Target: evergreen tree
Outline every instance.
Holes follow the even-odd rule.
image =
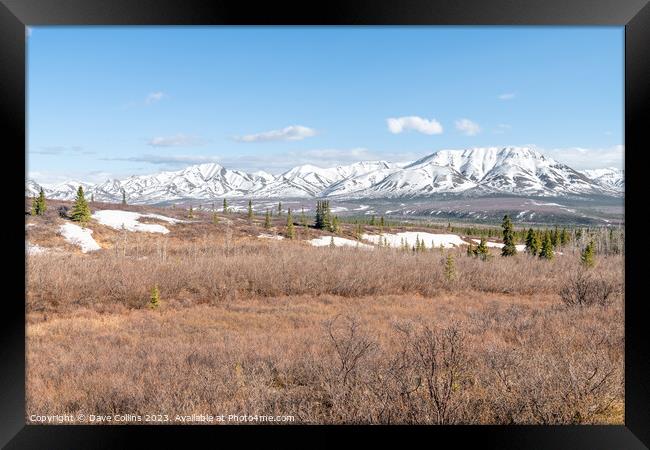
[[[269,210],[267,209],[265,216],[264,228],[268,230],[269,229],[271,228],[271,218]]]
[[[33,195],[32,199],[30,211],[30,215],[34,216],[37,215],[37,197]]]
[[[122,189],[122,205],[126,205],[127,204],[126,199],[126,194],[124,189]]]
[[[307,227],[306,217],[304,211],[304,206],[301,210],[300,221],[300,225],[303,227]]]
[[[44,215],[46,210],[46,203],[45,196],[43,188],[41,188],[38,197],[34,197],[32,203],[31,215]]]
[[[194,218],[193,209],[191,205],[190,204],[188,212],[188,216],[187,217],[191,219]]]
[[[94,203],[94,193],[91,193],[91,203]]]
[[[448,281],[452,281],[456,278],[456,274],[455,263],[453,257],[450,252],[446,256],[445,260],[444,273],[445,277]]]
[[[90,209],[86,200],[84,194],[82,186],[79,186],[73,207],[70,216],[73,221],[80,222],[85,225],[90,219]]]
[[[586,246],[581,253],[581,262],[585,267],[592,268],[595,264],[595,250],[594,241],[592,240]]]
[[[516,254],[516,248],[514,242],[513,230],[512,223],[508,215],[505,215],[503,221],[502,225],[503,231],[503,245],[501,255],[504,256],[511,256]]]
[[[334,238],[332,235],[329,246],[330,248],[334,248],[336,247],[334,239]]]
[[[253,215],[252,200],[249,199],[248,204],[248,219],[252,221]]]
[[[334,216],[331,221],[329,231],[334,233],[338,233],[340,230],[340,222],[338,216]]]
[[[223,213],[226,214],[228,213],[228,205],[227,200],[225,197],[223,200]]]
[[[470,240],[468,247],[467,246],[466,256],[471,257],[476,255],[472,242]]]
[[[526,238],[525,244],[526,246],[526,252],[532,256],[536,256],[539,250],[539,244],[538,246],[539,241],[536,234],[532,228],[529,228]]]
[[[332,223],[329,201],[323,200],[317,202],[316,218],[315,223],[315,228],[320,229],[330,230]]]
[[[375,215],[372,215],[371,217],[370,224],[371,226],[375,226],[376,224],[376,220]]]
[[[488,259],[489,257],[489,251],[487,246],[486,239],[482,237],[476,249],[476,255],[481,258],[480,259],[484,261]]]
[[[550,233],[551,243],[553,247],[553,248],[557,248],[559,243],[559,235],[557,226],[555,226],[554,230]]]
[[[278,204],[278,216],[281,216],[282,210],[282,204],[280,201]]]
[[[157,284],[156,286],[155,284],[151,291],[149,306],[151,310],[159,308],[160,303],[160,295]]]
[[[288,209],[287,217],[286,234],[287,238],[290,239],[294,239],[295,235],[295,231],[294,227],[293,220],[291,213],[291,209]]]
[[[544,236],[544,240],[543,240],[541,248],[539,252],[539,257],[544,259],[551,260],[554,256],[554,252],[551,237],[551,232],[546,232]]]
[[[569,234],[566,229],[567,228],[563,228],[560,234],[560,244],[561,246],[565,246],[569,241]]]

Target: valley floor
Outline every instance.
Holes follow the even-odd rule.
[[[264,229],[260,216],[248,221],[244,215],[222,215],[216,225],[209,214],[200,214],[190,222],[163,223],[169,234],[119,231],[93,221],[89,226],[102,249],[83,253],[56,233],[63,220],[51,212],[46,217],[30,218],[25,237],[41,248],[27,256],[27,423],[49,415],[69,415],[77,423],[89,423],[90,416],[119,418],[129,423],[194,423],[190,416],[272,416],[295,423],[560,424],[623,424],[624,374],[623,256],[598,254],[595,268],[581,269],[579,255],[567,249],[550,262],[522,254],[502,259],[496,249],[487,261],[466,255],[465,246],[414,252],[394,248],[312,247],[306,241],[328,237],[316,229],[297,227],[298,240],[257,238],[261,235],[280,236],[287,217],[274,217],[271,229]],[[586,282],[599,288],[591,294],[604,300],[601,305],[569,306],[561,300]],[[152,287],[160,289],[160,306],[150,309]],[[128,208],[145,213],[155,212],[185,220],[181,213]],[[354,240],[354,227],[345,225],[341,235]],[[448,256],[455,262],[449,274]]]

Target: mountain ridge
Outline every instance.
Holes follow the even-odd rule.
[[[98,201],[120,201],[124,192],[129,202],[136,204],[151,204],[189,199],[239,198],[333,198],[337,199],[414,198],[433,196],[440,194],[462,194],[475,196],[501,194],[525,196],[588,196],[592,195],[621,196],[624,185],[624,171],[612,168],[577,171],[529,147],[485,147],[457,150],[443,149],[408,163],[393,163],[385,161],[360,161],[352,164],[326,168],[306,164],[294,167],[278,175],[273,175],[264,171],[250,172],[226,168],[216,163],[193,165],[177,171],[165,171],[154,174],[130,176],[121,180],[111,179],[96,184],[71,181],[55,184],[39,184],[33,180],[27,180],[25,190],[27,196],[36,195],[42,186],[47,197],[62,200],[73,200],[79,185]]]

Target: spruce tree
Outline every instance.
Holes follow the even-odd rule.
[[[39,194],[37,205],[38,207],[37,214],[42,215],[44,215],[46,210],[47,209],[46,204],[45,194],[43,188],[41,188]]]
[[[190,204],[188,212],[188,216],[187,217],[191,219],[194,218],[193,209],[191,205]]]
[[[227,200],[225,197],[223,200],[223,213],[226,214],[228,213],[228,205]]]
[[[595,247],[593,239],[586,246],[581,253],[581,262],[585,267],[592,268],[595,264]]]
[[[489,257],[489,251],[487,246],[486,239],[482,236],[479,244],[476,249],[476,255],[481,258],[480,259],[484,261],[488,259]]]
[[[82,186],[79,186],[73,207],[70,216],[73,221],[80,222],[85,225],[90,219],[90,210],[87,202],[85,198]]]
[[[46,210],[46,203],[45,196],[43,188],[41,188],[38,197],[34,197],[32,201],[32,205],[31,212],[32,215],[44,215]]]
[[[551,241],[553,248],[557,248],[559,243],[559,235],[558,228],[559,227],[555,226],[553,231],[550,233]]]
[[[151,310],[159,308],[160,303],[160,295],[157,284],[156,286],[155,284],[151,291],[149,306]]]
[[[505,215],[503,221],[502,225],[503,231],[503,245],[501,255],[504,256],[511,256],[516,254],[516,248],[514,242],[513,230],[512,223],[508,215]]]
[[[374,215],[371,216],[370,224],[371,226],[375,226],[376,224],[376,219]]]
[[[300,221],[300,225],[303,227],[307,227],[306,217],[304,211],[304,206],[301,210]]]
[[[91,193],[91,203],[94,203],[94,193]]]
[[[30,214],[33,216],[37,215],[37,198],[35,195],[32,199],[30,211]]]
[[[331,221],[330,227],[329,230],[330,232],[337,233],[340,231],[340,222],[338,216],[334,216]]]
[[[269,229],[271,228],[271,219],[269,210],[267,209],[265,216],[264,228],[268,230]]]
[[[248,204],[248,219],[252,221],[253,215],[252,200],[249,199]]]
[[[127,204],[126,199],[126,194],[124,189],[122,189],[122,205],[126,205]]]
[[[456,278],[456,274],[455,263],[453,257],[450,252],[446,256],[445,260],[444,273],[445,277],[448,281],[452,281]]]
[[[545,233],[541,248],[539,252],[539,257],[544,259],[551,260],[554,256],[554,252],[551,237],[551,233]]]
[[[529,228],[526,238],[526,252],[532,256],[536,256],[539,250],[538,241],[536,234],[532,228]]]
[[[567,228],[563,228],[560,234],[560,245],[563,246],[564,246],[568,243],[569,239],[569,234],[566,229]]]
[[[334,239],[334,238],[332,235],[329,246],[330,248],[334,248],[336,247]]]
[[[282,204],[280,201],[278,204],[278,216],[281,216],[282,210]]]
[[[287,217],[286,234],[287,238],[290,239],[294,239],[295,235],[295,231],[291,211],[291,209],[288,209]]]

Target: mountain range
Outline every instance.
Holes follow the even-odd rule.
[[[339,199],[424,198],[444,194],[458,194],[470,196],[498,195],[539,196],[546,197],[621,196],[624,188],[624,170],[613,168],[578,171],[528,147],[490,147],[459,150],[441,150],[413,162],[393,163],[382,161],[365,161],[329,168],[306,165],[298,166],[278,175],[260,171],[252,173],[229,169],[215,163],[195,165],[178,171],[167,171],[149,175],[132,176],[120,180],[115,179],[96,184],[74,181],[55,184],[40,184],[33,180],[26,180],[25,196],[34,196],[43,187],[47,198],[72,200],[80,184],[89,197],[91,193],[97,201],[121,202],[123,191],[130,204],[152,204],[189,199],[244,198],[330,198]]]

